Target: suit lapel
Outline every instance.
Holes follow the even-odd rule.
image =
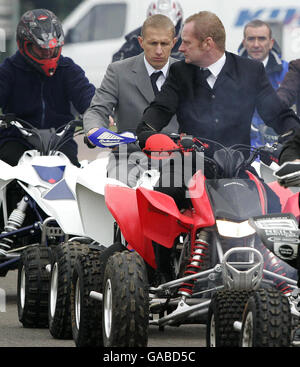
[[[132,70],[133,76],[135,79],[137,88],[145,98],[149,104],[154,98],[154,92],[153,92],[150,80],[144,61],[144,52],[136,57],[136,61],[133,66]]]
[[[154,94],[151,83],[144,61],[144,52],[136,57],[136,60],[132,68],[132,72],[134,76],[136,83],[136,85],[138,89],[146,99],[149,104],[154,98]],[[170,58],[169,61],[169,66],[173,63],[179,61],[173,58]]]
[[[236,84],[238,88],[237,80],[238,80],[232,57],[231,56],[227,51],[226,53],[226,61],[214,85],[214,89],[219,88],[226,81],[230,80]]]

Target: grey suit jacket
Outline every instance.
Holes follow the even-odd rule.
[[[148,75],[144,61],[144,53],[136,56],[112,63],[108,67],[100,87],[96,91],[89,108],[86,111],[83,117],[84,128],[86,132],[95,127],[109,127],[109,115],[114,117],[119,132],[128,131],[135,132],[137,125],[141,121],[144,110],[154,98],[154,94],[152,88],[150,79]],[[178,132],[178,124],[175,116],[164,129],[165,132]],[[178,60],[170,58],[170,65]]]

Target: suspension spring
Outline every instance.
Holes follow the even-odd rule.
[[[17,204],[17,208],[13,210],[9,217],[5,226],[4,229],[1,234],[5,234],[9,232],[15,231],[21,227],[24,221],[25,217],[25,212],[28,205],[28,197],[24,196],[21,201]],[[8,238],[2,238],[0,244],[0,248],[4,248],[5,250],[9,250],[13,244],[13,240],[12,240]]]
[[[185,276],[193,275],[198,273],[202,270],[205,259],[208,255],[209,244],[208,240],[209,238],[209,234],[206,230],[202,230],[196,234],[195,241],[191,245],[191,256],[188,264],[184,273],[184,277]],[[182,282],[180,290],[179,288],[179,293],[184,296],[191,297],[193,293],[194,283],[195,285],[195,280],[193,279],[186,282]]]

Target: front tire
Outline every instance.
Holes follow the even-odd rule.
[[[95,291],[101,293],[103,292],[103,277],[106,264],[110,256],[117,252],[125,251],[126,249],[122,244],[117,242],[102,251],[91,251],[87,254],[78,257],[75,264],[72,278],[71,291],[71,313],[72,331],[73,339],[77,347],[98,347],[103,346],[102,325],[102,302],[93,299],[89,296],[91,291]]]
[[[242,291],[234,290],[223,290],[214,294],[209,307],[207,325],[206,341],[208,347],[239,347],[239,333],[234,328],[234,321],[242,321],[242,316],[245,305],[252,291],[240,290]]]
[[[50,249],[47,247],[38,245],[34,245],[27,248],[22,252],[19,263],[18,268],[17,293],[18,318],[25,328],[44,328],[48,327],[48,304],[49,282],[49,274],[46,270],[46,265],[50,263]]]
[[[135,252],[129,252],[115,253],[108,261],[105,269],[103,285],[104,285],[102,315],[103,341],[105,347],[146,347],[148,340],[149,305],[148,282],[145,263],[139,255]]]
[[[241,339],[240,342],[240,346],[245,347],[289,347],[291,344],[291,335],[292,325],[290,307],[287,297],[277,290],[270,288],[266,289],[260,289],[254,292],[247,302],[243,315]]]

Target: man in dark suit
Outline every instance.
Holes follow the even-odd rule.
[[[182,43],[179,50],[185,54],[185,60],[173,64],[170,68],[169,75],[161,91],[143,114],[142,121],[137,128],[137,132],[141,145],[151,133],[160,131],[168,122],[175,113],[179,124],[179,132],[215,140],[227,146],[239,143],[250,145],[250,130],[253,113],[256,108],[266,124],[272,127],[279,134],[300,127],[299,121],[293,111],[284,107],[268,80],[262,63],[241,57],[225,51],[225,30],[223,24],[215,14],[204,11],[189,17],[185,22],[182,33]],[[210,74],[205,77],[204,72]]]

